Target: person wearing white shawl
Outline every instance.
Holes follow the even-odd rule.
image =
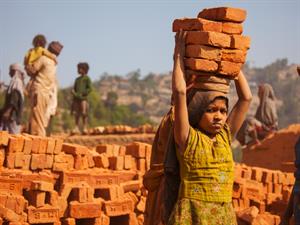
[[[9,72],[10,77],[11,75],[11,80],[7,89],[4,106],[1,110],[1,129],[6,130],[10,133],[15,134],[20,133],[20,127],[22,115],[24,99],[24,72],[19,64],[15,63],[15,64],[10,65]]]

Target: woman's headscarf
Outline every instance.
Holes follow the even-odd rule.
[[[217,98],[223,98],[226,102],[227,110],[228,108],[228,99],[224,93],[215,91],[207,91],[205,92],[201,91],[197,91],[193,96],[190,101],[188,105],[188,110],[189,122],[192,127],[197,128],[197,127],[202,116],[206,110],[209,104]]]
[[[24,72],[19,64],[15,63],[16,64],[11,64],[9,69],[12,70],[16,71],[11,79],[10,83],[8,87],[7,92],[9,95],[13,90],[17,90],[20,94],[23,100],[24,100]]]
[[[264,124],[268,126],[277,126],[278,122],[278,118],[275,101],[276,99],[272,86],[268,84],[263,84],[259,86],[260,90],[260,103],[256,112],[255,117],[258,120]]]

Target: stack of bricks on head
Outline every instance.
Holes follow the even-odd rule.
[[[187,31],[185,61],[187,86],[192,83],[194,87],[205,91],[207,90],[220,91],[228,94],[229,88],[230,80],[234,79],[239,73],[243,64],[245,63],[247,51],[250,47],[250,37],[241,35],[243,31],[243,27],[242,23],[246,18],[246,11],[242,9],[225,7],[220,7],[218,8],[213,8],[205,9],[198,14],[198,18],[186,18],[173,20],[173,31],[177,32],[180,30]]]
[[[49,137],[42,137],[25,134],[19,135],[11,135],[4,131],[0,131],[0,225],[26,225],[30,224],[61,225],[130,225],[140,225],[144,223],[144,215],[147,192],[142,184],[142,178],[146,170],[150,168],[151,145],[139,142],[135,142],[124,145],[102,144],[90,149],[82,145],[66,143],[61,138]]]

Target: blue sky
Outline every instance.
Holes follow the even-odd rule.
[[[290,63],[300,63],[300,0],[259,0],[225,1],[204,0],[200,1],[188,0],[151,0],[123,0],[99,1],[61,0],[44,1],[32,0],[0,0],[0,58],[1,80],[8,82],[8,68],[11,63],[18,62],[22,63],[24,55],[31,46],[32,39],[36,34],[41,33],[45,35],[49,41],[58,40],[64,44],[64,48],[59,58],[57,75],[61,87],[72,85],[77,75],[76,66],[78,62],[85,61],[90,64],[90,76],[93,80],[97,79],[105,72],[112,74],[125,75],[133,70],[140,69],[143,76],[150,72],[159,73],[169,72],[172,68],[172,58],[174,43],[174,33],[172,33],[172,23],[174,19],[185,17],[195,18],[203,8],[222,6],[240,7],[247,10],[248,15],[244,25],[244,34],[252,38],[251,48],[248,53],[247,59],[252,66],[261,67],[273,62],[279,58],[288,58]]]

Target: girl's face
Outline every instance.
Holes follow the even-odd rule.
[[[214,135],[218,133],[223,127],[227,119],[227,110],[226,101],[223,99],[216,99],[211,103],[210,103],[205,112],[202,116],[199,122],[199,127],[203,130],[209,134]]]

